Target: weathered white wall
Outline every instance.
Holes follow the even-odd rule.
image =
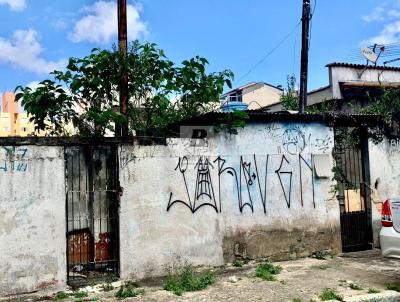
[[[400,72],[395,70],[383,70],[370,68],[365,70],[359,78],[359,75],[363,70],[359,68],[348,67],[338,66],[334,66],[329,68],[330,78],[330,82],[332,95],[332,99],[339,99],[343,98],[341,92],[340,86],[340,82],[377,82],[400,83]]]
[[[388,198],[400,196],[400,139],[394,139],[387,139],[376,145],[371,140],[369,144],[370,177],[372,194],[371,198],[374,240],[375,244],[378,244],[378,237],[381,226],[381,213],[382,203]]]
[[[323,124],[269,123],[249,125],[235,136],[218,135],[202,147],[191,146],[188,139],[169,139],[167,146],[121,146],[119,151],[120,161],[120,182],[123,189],[121,200],[120,228],[121,272],[122,278],[131,277],[142,278],[165,274],[169,267],[186,261],[196,265],[219,265],[234,259],[235,255],[247,256],[252,258],[270,256],[277,258],[289,258],[306,256],[314,251],[331,248],[340,250],[340,227],[338,202],[331,194],[333,131]],[[203,188],[199,187],[197,193],[210,193],[210,198],[204,195],[196,200],[196,185],[201,177],[205,180]]]
[[[65,286],[66,277],[65,203],[65,179],[63,147],[20,146],[0,146],[0,295],[28,292],[49,288],[55,289]]]

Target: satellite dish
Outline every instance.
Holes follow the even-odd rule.
[[[374,53],[374,51],[369,48],[364,47],[360,49],[361,52],[364,57],[364,58],[373,63],[376,64],[376,63],[378,59],[378,55]]]

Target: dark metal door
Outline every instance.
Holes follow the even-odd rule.
[[[100,281],[111,276],[118,276],[119,270],[119,223],[118,206],[119,188],[118,175],[117,152],[115,146],[74,146],[65,148],[66,174],[66,195],[67,241],[67,277],[69,285],[80,285],[96,279]]]
[[[342,239],[342,248],[344,252],[358,251],[372,248],[372,225],[370,211],[370,198],[368,166],[368,150],[366,144],[367,142],[351,145],[345,145],[335,141],[334,156],[336,164],[334,170],[335,178],[337,182],[336,192],[339,203],[340,209],[341,235]]]

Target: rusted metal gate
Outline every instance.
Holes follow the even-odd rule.
[[[95,280],[101,280],[113,275],[118,276],[119,272],[119,202],[119,190],[117,152],[116,146],[108,145],[104,146],[69,146],[65,148],[66,174],[66,209],[67,231],[66,237],[67,243],[67,277],[69,285],[80,285]]]
[[[334,173],[337,183],[336,192],[339,203],[341,228],[342,248],[344,252],[358,251],[372,248],[372,225],[370,203],[368,152],[367,141],[363,141],[357,144],[345,144],[335,137],[335,145],[333,153],[336,164]]]

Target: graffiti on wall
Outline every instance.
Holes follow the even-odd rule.
[[[308,129],[309,127],[299,125],[291,126],[287,128],[283,128],[278,124],[271,124],[266,126],[264,134],[267,141],[274,141],[277,145],[277,149],[278,153],[287,153],[291,155],[301,154],[307,147],[312,148],[316,151],[324,153],[328,151],[333,143],[331,135],[326,135],[322,137],[313,137],[312,133]]]
[[[15,146],[11,147],[7,147],[3,146],[0,150],[0,171],[7,172],[24,172],[27,170],[28,164],[26,160],[26,156],[29,150],[25,147],[17,147]]]
[[[314,208],[316,207],[314,189],[314,181],[315,169],[312,154],[308,161],[301,153],[294,156],[281,155],[273,157],[279,162],[272,163],[270,155],[263,156],[262,164],[259,160],[260,156],[253,155],[251,158],[243,156],[239,157],[238,164],[229,165],[228,160],[219,155],[213,162],[207,157],[199,157],[193,169],[189,169],[189,159],[184,156],[179,158],[175,171],[178,171],[185,190],[185,198],[174,198],[174,193],[170,192],[167,208],[167,212],[175,205],[180,204],[186,206],[193,214],[201,207],[212,207],[217,213],[221,212],[224,199],[229,201],[233,199],[237,201],[239,211],[242,213],[244,208],[249,208],[254,214],[255,203],[260,202],[265,214],[267,210],[267,196],[271,195],[269,190],[280,190],[287,208],[291,208],[294,191],[299,192],[300,205],[304,207],[304,196],[306,190],[310,191],[310,199]],[[275,176],[278,185],[272,186],[274,180],[268,179]],[[231,196],[223,196],[225,187]],[[297,175],[298,182],[294,183],[294,175]],[[212,177],[213,170],[216,176]]]

